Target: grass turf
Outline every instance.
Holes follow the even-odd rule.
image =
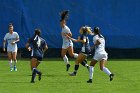
[[[86,83],[87,80],[89,75],[87,69],[81,65],[80,64],[79,70],[77,76],[72,77],[68,75],[68,72],[72,72],[74,67],[74,61],[71,60],[71,66],[70,71],[66,72],[65,65],[63,61],[59,59],[47,59],[49,60],[45,60],[39,65],[38,69],[42,71],[43,75],[41,81],[38,81],[38,77],[37,76],[34,84],[30,83],[31,75],[30,64],[29,60],[18,60],[18,64],[17,65],[18,71],[16,72],[10,72],[9,66],[7,60],[0,60],[0,93],[139,93],[140,91],[140,73],[139,68],[140,64],[139,60],[109,60],[106,66],[115,74],[114,80],[110,82],[108,76],[103,72],[99,70],[99,65],[98,63],[95,67],[93,82],[94,83],[90,84]]]

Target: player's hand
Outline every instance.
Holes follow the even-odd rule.
[[[69,35],[65,35],[66,37],[66,38],[70,39],[70,36]]]
[[[15,41],[14,41],[10,44],[14,45],[15,43]]]
[[[31,51],[32,50],[31,47],[28,47],[28,51]]]
[[[6,51],[4,47],[3,49],[4,53]]]
[[[78,40],[81,40],[80,36],[78,36]]]

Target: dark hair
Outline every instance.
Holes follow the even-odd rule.
[[[41,30],[39,29],[35,29],[35,37],[36,35],[40,36],[41,34]]]
[[[68,18],[68,16],[69,10],[63,10],[60,14],[61,20],[60,18],[60,22],[64,20],[67,20]]]
[[[94,27],[94,33],[97,34],[100,38],[104,38],[103,37],[100,33],[100,28],[98,27]]]
[[[9,27],[13,26],[13,24],[11,23],[9,23]]]

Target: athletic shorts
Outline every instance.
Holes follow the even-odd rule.
[[[73,46],[73,43],[71,42],[67,42],[69,43],[63,43],[62,48],[65,49],[66,49],[70,46],[74,47]]]
[[[41,62],[43,58],[41,57],[31,56],[31,58],[35,58],[40,62]]]
[[[100,61],[104,59],[105,60],[109,59],[108,58],[108,54],[106,53],[95,53],[93,57],[94,60]]]
[[[11,53],[16,52],[17,52],[18,48],[17,50],[17,47],[7,47],[7,52],[13,52]]]

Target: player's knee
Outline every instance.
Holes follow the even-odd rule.
[[[71,56],[69,57],[74,57],[74,54],[72,53],[68,54]]]

